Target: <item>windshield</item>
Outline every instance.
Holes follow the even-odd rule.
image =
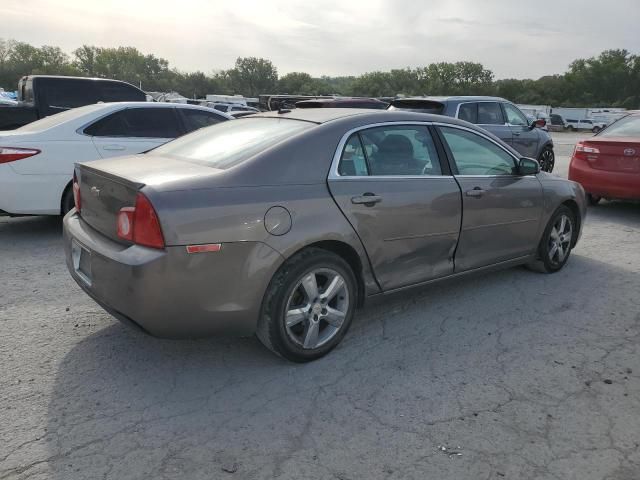
[[[226,122],[202,129],[168,143],[154,150],[154,154],[180,157],[201,164],[219,169],[227,169],[243,162],[258,153],[302,131],[314,127],[313,123],[287,119],[271,118],[253,118]]]
[[[597,137],[640,137],[640,115],[630,115],[617,121],[601,132]]]
[[[33,122],[19,128],[15,131],[27,132],[47,130],[70,120],[77,118],[86,113],[101,107],[96,105],[90,105],[81,107],[68,110],[55,114]]]

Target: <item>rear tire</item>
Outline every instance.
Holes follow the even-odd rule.
[[[293,256],[285,262],[271,280],[264,297],[256,334],[260,341],[273,352],[293,362],[308,362],[320,358],[328,353],[339,344],[346,334],[352,322],[357,302],[357,284],[355,275],[348,263],[336,254],[319,248],[309,248]]]
[[[575,131],[575,128],[573,126],[569,125],[567,128],[568,131],[573,132]]]
[[[587,196],[587,201],[590,206],[596,206],[602,199],[602,197],[587,193],[586,198]]]
[[[599,127],[594,127],[592,130],[593,133],[596,134],[600,132],[601,130],[601,128]]]
[[[75,207],[75,202],[74,200],[72,187],[70,184],[65,190],[62,197],[61,204],[61,214],[62,216],[66,215],[69,211]]]
[[[576,219],[574,213],[566,206],[562,205],[555,211],[546,227],[539,244],[537,252],[538,257],[537,260],[527,265],[532,270],[543,273],[555,273],[561,270],[569,259],[573,244],[574,236],[578,233],[576,229]]]

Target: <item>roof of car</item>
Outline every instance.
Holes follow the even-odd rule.
[[[448,101],[499,101],[506,102],[507,100],[501,97],[487,96],[426,96],[422,97],[410,97],[398,98],[393,101],[412,100],[410,101],[422,100],[439,101],[443,102]]]
[[[264,112],[249,116],[251,119],[263,117],[270,118],[284,118],[305,121],[320,124],[342,119],[351,118],[356,119],[363,123],[370,123],[392,121],[410,121],[437,122],[458,124],[465,123],[453,118],[440,115],[413,112],[401,110],[378,110],[354,108],[306,108],[302,109],[298,109]]]

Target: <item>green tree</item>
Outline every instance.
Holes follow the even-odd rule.
[[[274,92],[277,88],[278,76],[277,69],[270,60],[254,57],[239,57],[235,63],[235,67],[225,73],[235,93],[239,93],[250,97],[254,97],[260,94]]]

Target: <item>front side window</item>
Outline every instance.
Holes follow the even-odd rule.
[[[427,128],[422,126],[390,126],[367,129],[353,135],[346,144],[339,166],[339,175],[364,175],[377,176],[404,176],[441,175],[441,170],[436,148],[432,138]],[[356,172],[350,174],[346,172]]]
[[[527,126],[528,122],[526,118],[522,113],[522,112],[512,105],[505,102],[504,107],[507,118],[507,122],[511,125],[518,126]]]
[[[505,121],[500,106],[497,102],[480,102],[476,105],[478,106],[477,120],[477,124],[484,125],[504,125]]]
[[[440,129],[452,155],[460,175],[510,175],[516,173],[516,164],[514,158],[504,150],[492,142],[477,134],[464,130],[448,127],[441,127]]]
[[[84,134],[101,137],[124,137],[147,138],[177,138],[181,133],[180,128],[173,108],[128,108],[130,109],[121,110],[95,122],[84,130]]]

